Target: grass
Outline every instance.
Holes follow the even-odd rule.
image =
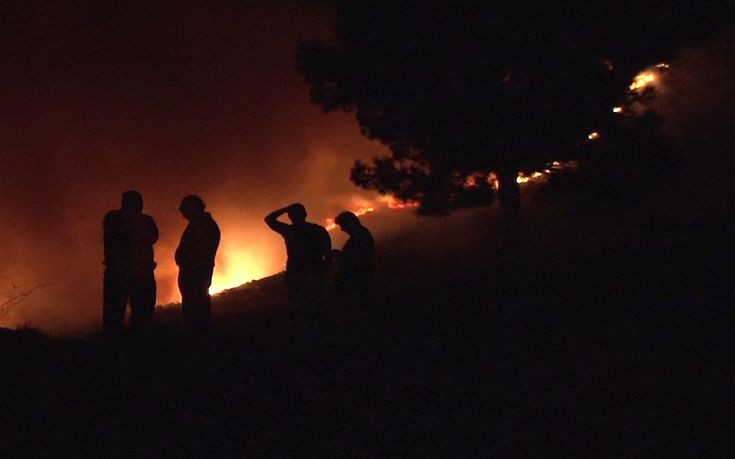
[[[437,223],[433,234],[418,225],[380,243],[377,298],[369,321],[349,322],[334,309],[328,326],[316,335],[285,310],[279,275],[216,299],[214,332],[204,340],[182,333],[176,308],[161,311],[154,329],[147,336],[131,337],[119,348],[106,347],[96,339],[51,339],[29,330],[0,332],[4,376],[0,407],[5,450],[57,452],[79,451],[86,455],[137,453],[160,455],[267,455],[402,456],[406,455],[635,457],[726,455],[732,423],[731,382],[735,373],[728,349],[733,349],[731,280],[733,251],[719,211],[711,210],[671,213],[644,206],[628,213],[573,222],[548,207],[528,214],[524,228],[525,255],[518,257],[515,277],[498,270],[496,221],[492,210],[467,212]]]

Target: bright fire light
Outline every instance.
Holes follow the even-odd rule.
[[[387,207],[391,209],[411,209],[420,207],[420,202],[411,200],[403,201],[398,199],[393,196],[386,196],[380,199],[386,203]]]
[[[594,131],[587,135],[589,140],[593,140],[594,141],[600,139],[600,135],[599,132],[595,131]]]
[[[223,252],[225,255],[218,258],[213,277],[212,284],[209,289],[210,294],[219,293],[227,289],[237,287],[247,282],[265,277],[268,273],[266,269],[253,253],[244,249],[230,249]]]
[[[612,109],[612,111],[615,113],[622,113],[623,111],[623,107],[621,106],[617,106]]]
[[[656,81],[656,75],[652,72],[644,72],[637,74],[633,81],[630,85],[629,88],[634,91],[644,88],[649,85]]]
[[[357,217],[362,216],[368,213],[376,211],[372,205],[366,205],[359,208],[350,212],[354,213]],[[336,224],[333,218],[327,218],[324,225],[327,231],[331,231],[335,229],[337,225]]]

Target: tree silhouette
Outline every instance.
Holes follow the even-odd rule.
[[[311,100],[328,112],[336,110],[353,111],[364,135],[388,145],[390,154],[367,163],[357,161],[350,177],[356,185],[420,202],[423,212],[446,212],[455,208],[490,204],[494,193],[486,180],[467,180],[474,174],[495,171],[499,178],[501,207],[517,209],[518,191],[515,179],[518,170],[538,167],[551,160],[573,156],[590,131],[620,133],[619,118],[610,110],[625,97],[630,80],[640,69],[672,57],[679,48],[702,39],[731,17],[732,8],[726,0],[712,2],[643,0],[614,3],[577,1],[541,4],[527,1],[468,3],[432,0],[408,1],[337,1],[337,30],[335,43],[304,42],[298,50],[298,68],[310,87]]]

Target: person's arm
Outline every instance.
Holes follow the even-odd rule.
[[[182,235],[178,246],[175,252],[175,261],[178,266],[189,264],[190,260],[190,255],[191,249],[190,236],[191,232],[189,226],[187,227]]]
[[[284,207],[276,210],[272,212],[265,217],[265,222],[272,230],[281,234],[285,234],[291,226],[287,224],[277,220],[282,215],[288,211],[288,207]]]
[[[159,232],[156,224],[152,217],[148,216],[147,221],[148,219],[149,225],[149,233],[150,241],[149,239],[150,244],[154,244],[158,241],[159,237]]]
[[[328,266],[332,261],[332,248],[331,239],[326,229],[322,228],[322,251],[323,257]]]
[[[119,211],[110,211],[105,216],[103,222],[103,243],[105,263],[111,266],[113,266],[120,261],[121,254],[122,238],[120,227],[120,218]]]

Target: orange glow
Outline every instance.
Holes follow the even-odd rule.
[[[629,86],[629,90],[639,92],[658,83],[662,75],[662,73],[671,67],[666,63],[659,63],[644,70],[637,74]]]
[[[494,190],[498,190],[500,186],[499,179],[496,172],[491,172],[488,176],[487,180],[489,184],[490,183]]]
[[[617,106],[612,109],[612,111],[615,113],[622,113],[623,111],[623,107],[621,106]]]
[[[351,211],[353,213],[357,216],[362,216],[368,213],[376,211],[372,205],[365,205]],[[333,218],[326,218],[324,226],[327,231],[333,231],[337,226]]]
[[[600,135],[599,132],[595,131],[594,131],[587,135],[589,140],[595,141],[600,139]]]
[[[472,188],[478,186],[481,182],[486,180],[486,174],[481,172],[474,172],[466,176],[462,185],[464,189]]]
[[[227,289],[237,287],[247,282],[264,277],[268,274],[267,270],[262,263],[252,252],[241,248],[232,249],[232,248],[222,252],[222,256],[218,257],[218,262],[215,268],[212,283],[209,289],[210,294],[219,293]]]
[[[374,208],[372,207],[363,207],[353,212],[355,215],[360,216],[361,216],[374,211]]]
[[[636,76],[631,84],[630,83],[629,89],[635,91],[642,89],[650,85],[656,81],[657,77],[653,72],[643,72],[636,75]]]
[[[393,196],[387,196],[382,199],[387,205],[391,209],[411,209],[420,207],[420,202],[411,200],[403,201],[398,199]]]

